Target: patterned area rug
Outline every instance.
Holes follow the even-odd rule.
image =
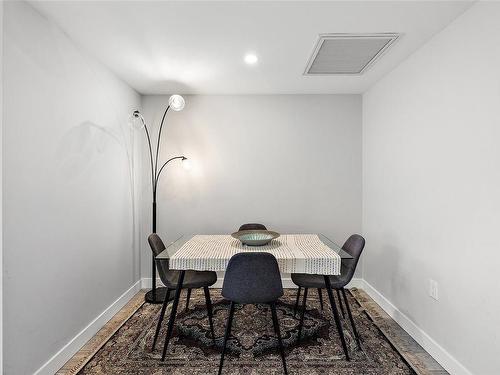
[[[153,353],[151,347],[160,305],[145,304],[132,316],[79,373],[91,375],[102,374],[176,374],[181,375],[216,374],[227,315],[227,302],[220,297],[220,290],[211,290],[214,307],[214,320],[216,339],[215,348],[209,329],[203,293],[193,290],[190,309],[186,312],[181,303],[173,338],[169,345],[166,362],[160,361],[166,328],[166,320],[160,335],[157,348]],[[346,362],[331,313],[326,302],[324,311],[320,310],[319,300],[316,293],[310,293],[301,344],[296,345],[298,320],[293,317],[295,290],[287,290],[278,306],[278,316],[286,349],[287,365],[290,374],[325,375],[330,374],[351,375],[414,374],[352,297],[348,294],[355,321],[362,340],[362,350],[357,350],[347,317],[342,322],[352,361]],[[277,342],[274,336],[270,311],[266,305],[248,305],[236,309],[229,348],[224,367],[224,374],[252,375],[263,374],[282,374],[281,362],[276,349]]]
[[[278,354],[278,339],[273,335],[272,322],[268,318],[272,316],[269,305],[259,304],[255,305],[236,305],[235,317],[237,316],[233,322],[231,337],[228,341],[226,352],[242,357],[250,358],[274,352]],[[179,315],[179,324],[177,329],[180,334],[180,342],[187,346],[192,346],[200,348],[207,354],[213,353],[214,349],[220,353],[223,347],[224,331],[222,326],[220,331],[216,331],[215,344],[208,326],[205,324],[207,320],[207,313],[205,308],[199,306],[195,309]],[[280,301],[277,305],[277,310],[280,317],[280,328],[284,347],[290,347],[296,345],[298,337],[297,320],[299,313],[294,318],[294,306]],[[306,341],[310,338],[318,335],[323,330],[328,330],[329,325],[328,318],[316,310],[306,311],[302,333],[302,340]],[[220,300],[213,305],[214,316],[226,317],[230,302],[225,300]]]

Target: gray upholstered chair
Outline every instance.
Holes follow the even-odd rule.
[[[222,296],[231,302],[226,328],[219,368],[219,375],[221,375],[227,342],[230,335],[232,322],[236,304],[249,304],[262,303],[270,305],[274,329],[277,337],[284,370],[284,373],[287,374],[286,364],[284,351],[276,310],[276,302],[283,294],[283,290],[279,268],[276,258],[271,254],[263,252],[250,252],[246,253],[238,253],[231,258],[227,267],[224,279],[222,291]]]
[[[358,347],[360,347],[360,342],[358,333],[356,329],[344,287],[352,280],[360,257],[365,245],[365,240],[361,235],[352,234],[341,248],[351,255],[353,259],[343,259],[341,267],[341,275],[329,277],[331,288],[342,294],[353,331]],[[301,318],[299,325],[299,341],[300,339],[306,305],[307,294],[308,288],[316,288],[320,290],[326,288],[325,279],[324,275],[298,274],[291,274],[292,281],[301,288],[304,288],[304,294]],[[330,301],[333,311],[334,305],[333,294],[329,293]],[[344,344],[345,357],[349,358]]]
[[[206,271],[186,271],[182,285],[182,289],[188,289],[186,308],[188,307],[191,289],[196,288],[203,288],[205,296],[209,322],[212,335],[215,345],[215,339],[213,325],[212,307],[209,290],[209,286],[215,284],[217,280],[217,276],[216,272]],[[176,289],[180,271],[170,270],[168,260],[156,261],[159,275],[162,282],[167,288],[167,293],[164,301],[161,310],[157,325],[152,348],[154,350],[168,303],[169,302],[170,292]],[[160,237],[155,232],[148,237],[148,242],[156,258],[166,247]]]
[[[240,226],[239,231],[248,230],[267,230],[266,226],[262,224],[256,223],[248,223]]]

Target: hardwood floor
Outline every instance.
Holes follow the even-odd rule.
[[[370,318],[388,340],[415,372],[418,375],[446,375],[449,373],[426,351],[403,329],[362,289],[352,288],[351,292],[360,305],[363,307]]]
[[[78,373],[85,365],[99,350],[119,329],[143,304],[146,290],[141,290],[104,326],[100,329],[98,333],[81,348],[62,368],[57,371],[55,375],[73,375]]]

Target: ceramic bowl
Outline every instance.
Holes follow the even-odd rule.
[[[263,246],[268,244],[274,239],[278,238],[281,235],[278,233],[273,231],[263,230],[244,230],[238,232],[232,233],[232,237],[237,239],[241,241],[244,245],[253,246]]]

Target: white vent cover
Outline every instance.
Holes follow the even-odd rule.
[[[306,68],[304,75],[362,74],[379,57],[380,57],[399,36],[399,34],[391,33],[389,34],[384,33],[380,34],[321,34]]]

